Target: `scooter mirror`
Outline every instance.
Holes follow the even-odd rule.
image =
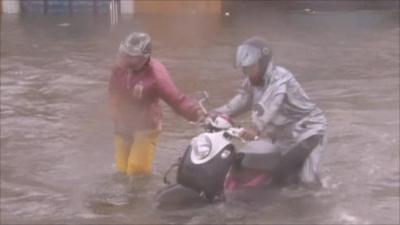
[[[205,108],[203,104],[203,102],[207,101],[209,97],[208,93],[205,91],[203,91],[203,97],[199,100],[199,104],[204,113],[208,114],[207,113],[207,110]]]
[[[207,99],[208,101],[209,95],[207,91],[203,91],[202,95],[203,93],[203,97],[206,101]]]

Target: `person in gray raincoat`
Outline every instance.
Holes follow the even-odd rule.
[[[325,144],[327,127],[327,121],[323,113],[310,99],[296,80],[293,74],[283,67],[274,65],[272,58],[272,51],[267,45],[266,40],[260,37],[253,37],[243,42],[237,49],[236,56],[236,64],[246,76],[239,93],[226,104],[213,110],[213,113],[224,114],[235,117],[251,109],[253,127],[245,128],[241,135],[247,142],[241,150],[245,155],[242,161],[242,166],[252,169],[268,169],[274,171],[274,179],[281,181],[294,180],[306,183],[320,183],[319,174],[319,166],[320,156]],[[272,164],[267,162],[271,152],[276,153]]]

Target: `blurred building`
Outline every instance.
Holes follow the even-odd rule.
[[[263,10],[267,8],[272,8],[289,10],[310,9],[316,10],[345,9],[399,9],[399,0],[350,0],[346,1],[340,0],[335,1],[333,0],[328,1],[324,0],[272,0],[260,1],[244,0],[240,1],[234,0],[1,0],[0,11],[4,13],[14,14],[25,13],[64,14],[80,14],[84,13],[101,14],[106,14],[116,10],[120,14],[139,14],[143,13],[150,14],[215,14],[238,13],[247,13],[252,11]]]
[[[63,14],[80,14],[84,13],[103,14],[109,13],[112,5],[117,8],[120,14],[146,13],[155,14],[204,14],[220,14],[221,12],[222,0],[205,1],[193,0],[123,0],[31,0],[27,1],[23,0],[1,0],[1,12],[10,14],[23,13]]]

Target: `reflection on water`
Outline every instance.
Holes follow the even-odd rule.
[[[94,17],[2,16],[1,39],[1,223],[141,223],[186,223],[190,224],[235,223],[311,223],[399,223],[399,43],[398,11],[339,11],[308,13],[301,11],[271,12],[260,15],[203,18],[198,16],[168,17],[141,16],[122,20],[120,24],[112,28],[108,27],[108,18]],[[111,124],[106,109],[106,93],[109,73],[119,41],[132,30],[146,30],[154,38],[154,55],[163,61],[182,90],[197,97],[202,89],[208,91],[211,97],[209,107],[220,105],[231,96],[240,83],[241,76],[233,67],[233,52],[240,41],[254,34],[265,36],[274,48],[276,62],[293,71],[308,93],[326,113],[329,120],[329,144],[322,161],[324,188],[310,191],[297,187],[268,190],[258,193],[235,193],[224,203],[174,210],[162,210],[156,207],[154,198],[159,190],[163,188],[162,177],[164,172],[184,150],[189,141],[199,130],[172,113],[165,105],[164,131],[157,151],[154,175],[150,177],[127,178],[116,175],[113,166],[113,150]],[[248,124],[246,116],[237,120]]]

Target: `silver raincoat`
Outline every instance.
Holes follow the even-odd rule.
[[[327,128],[327,122],[325,117],[321,111],[309,98],[291,73],[284,68],[275,66],[271,61],[264,75],[264,86],[252,86],[248,78],[244,82],[238,94],[226,104],[214,110],[218,113],[224,113],[230,116],[236,116],[252,109],[252,121],[254,125],[260,133],[261,140],[248,142],[249,145],[257,146],[256,142],[260,143],[257,151],[261,152],[269,148],[277,148],[282,156],[293,150],[304,140],[314,135],[320,135],[324,138],[312,152],[305,161],[300,173],[300,179],[304,182],[314,182],[319,176],[319,163],[320,155],[325,145],[325,135]],[[271,144],[265,145],[266,141]]]

